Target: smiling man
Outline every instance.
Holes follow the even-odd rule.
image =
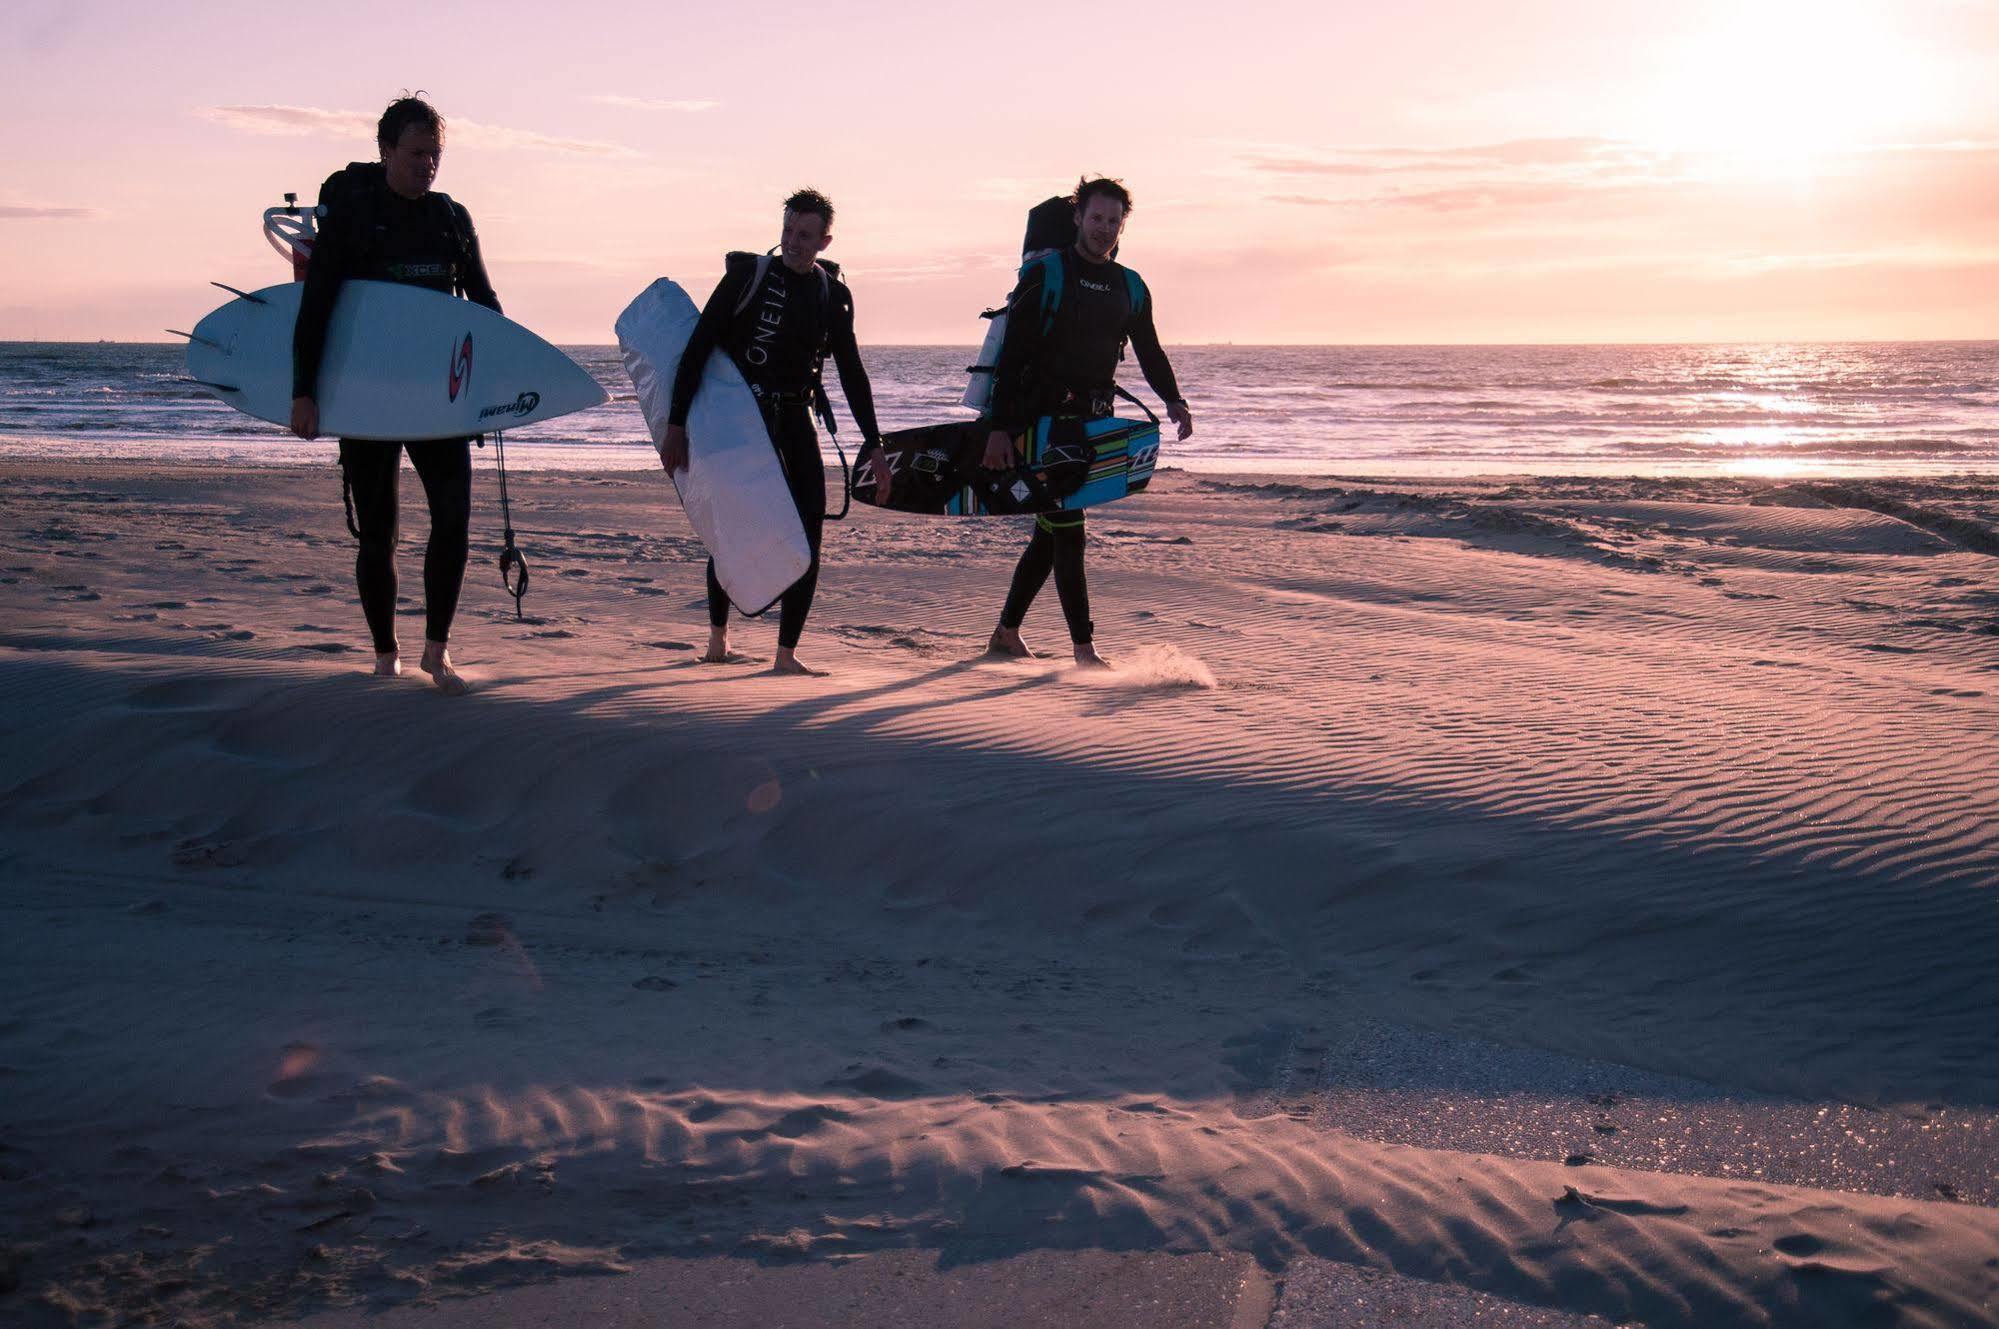
[[[429,103],[413,95],[391,103],[378,122],[379,163],[354,163],[330,177],[321,188],[319,219],[294,332],[292,432],[308,440],[319,435],[318,378],[330,318],[343,280],[362,279],[408,283],[463,297],[499,312],[468,211],[432,188],[443,154],[445,121]],[[374,644],[377,676],[401,674],[395,619],[398,584],[394,557],[399,530],[399,472],[405,449],[424,487],[431,519],[424,569],[426,640],[420,667],[450,696],[470,690],[449,659],[448,642],[467,562],[471,482],[469,438],[383,441],[340,439],[339,454],[358,544],[356,585]]]
[[[995,366],[990,433],[983,463],[1002,470],[1016,464],[1014,440],[1043,416],[1097,418],[1112,415],[1116,369],[1129,342],[1149,384],[1165,403],[1183,441],[1193,433],[1192,418],[1155,331],[1151,297],[1142,279],[1113,259],[1132,205],[1131,193],[1117,180],[1081,179],[1073,198],[1077,236],[1072,248],[1028,263],[1010,299],[1007,328]],[[1000,655],[1032,656],[1019,631],[1026,613],[1052,569],[1077,664],[1090,668],[1107,665],[1096,651],[1084,565],[1085,513],[1078,511],[1042,515],[1017,568],[989,650]]]

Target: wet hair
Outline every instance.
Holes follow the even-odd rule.
[[[1071,200],[1079,213],[1087,209],[1090,199],[1095,196],[1104,196],[1117,200],[1127,214],[1133,209],[1132,195],[1120,180],[1104,177],[1093,178],[1083,177],[1079,181]]]
[[[785,213],[802,214],[817,214],[823,219],[824,227],[830,231],[834,218],[834,207],[830,199],[816,189],[806,188],[794,193],[783,202]]]
[[[379,146],[385,150],[395,148],[408,127],[417,126],[436,135],[441,141],[444,135],[445,123],[442,117],[422,96],[420,91],[416,94],[407,94],[389,104],[378,122],[377,136]]]

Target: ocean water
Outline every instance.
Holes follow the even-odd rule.
[[[1999,470],[1999,341],[1954,343],[1445,347],[1187,346],[1170,352],[1198,429],[1184,444],[1167,435],[1161,464],[1191,469],[1383,475],[1526,474],[1721,474],[1912,475]],[[184,381],[179,345],[0,343],[0,457],[110,458],[240,465],[309,462],[331,457],[331,442],[306,443],[230,409]],[[566,347],[612,394],[606,405],[507,435],[509,463],[518,467],[647,468],[657,465],[614,346]],[[864,347],[884,429],[968,416],[958,404],[973,347]],[[1123,381],[1149,401],[1135,366],[1128,363]],[[851,447],[855,434],[842,409],[843,441]]]

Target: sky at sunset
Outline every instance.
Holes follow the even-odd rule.
[[[157,339],[216,304],[209,280],[263,286],[287,275],[258,234],[260,209],[373,152],[374,117],[401,89],[426,89],[449,123],[439,186],[470,208],[507,313],[557,341],[605,343],[621,305],[658,274],[706,294],[725,250],[773,244],[783,195],[812,183],[840,206],[831,256],[850,267],[864,342],[975,342],[977,311],[1006,294],[1026,208],[1091,171],[1123,176],[1138,198],[1122,257],[1148,278],[1167,342],[1484,342],[1984,338],[1999,324],[1999,4],[1935,0],[1882,4],[1414,0],[1394,6],[1299,3],[960,6],[913,4],[120,4],[11,0],[5,17],[9,78],[0,98],[0,339]]]

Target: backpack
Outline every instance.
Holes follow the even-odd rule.
[[[742,251],[732,251],[725,256],[725,266],[728,272],[740,272],[754,266],[732,313],[738,316],[744,312],[762,285],[776,256],[774,250],[761,255],[755,255]],[[846,286],[839,265],[831,260],[817,259],[815,265],[819,278],[822,312],[830,312],[836,302],[834,287],[838,287],[840,304],[846,304]],[[822,320],[822,325],[830,336],[831,322]]]
[[[375,222],[380,217],[382,196],[387,189],[385,164],[379,162],[354,162],[328,176],[319,190],[319,217],[323,219],[336,207],[352,214],[351,225],[360,241],[359,255],[364,263],[378,257],[371,251]],[[461,210],[447,194],[432,190],[424,196],[445,231],[451,236],[454,252],[453,291],[463,295],[462,275],[472,259],[460,218]]]
[[[1018,275],[1024,280],[1031,269],[1039,267],[1043,274],[1040,307],[1043,337],[1051,330],[1062,301],[1068,274],[1064,258],[1066,250],[1057,249],[1024,263]],[[1150,292],[1134,269],[1123,268],[1132,314],[1140,313]]]

